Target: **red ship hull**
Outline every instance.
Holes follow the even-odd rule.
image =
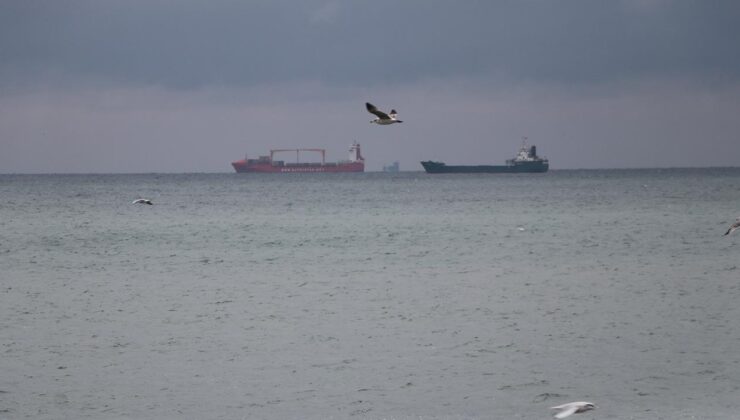
[[[270,164],[248,164],[245,159],[237,161],[231,163],[237,173],[319,173],[328,172],[332,173],[345,172],[364,172],[364,162],[357,162],[333,164],[298,164],[282,166],[278,166]]]

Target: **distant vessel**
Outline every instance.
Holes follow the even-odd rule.
[[[437,174],[438,173],[538,173],[547,172],[549,168],[549,163],[548,159],[537,156],[536,150],[536,146],[527,146],[525,137],[523,143],[519,152],[516,157],[506,160],[506,165],[447,165],[443,162],[427,161],[422,161],[421,163],[427,173]]]
[[[383,166],[383,172],[393,172],[391,173],[399,172],[400,169],[400,165],[398,161],[396,161],[392,163],[393,164]]]
[[[250,159],[246,155],[244,159],[233,162],[231,163],[237,173],[311,173],[334,172],[364,172],[364,159],[361,154],[360,144],[354,142],[349,150],[349,160],[336,162],[325,162],[325,149],[278,149],[270,150],[270,156],[261,156],[256,159]],[[317,152],[321,154],[321,162],[309,163],[300,163],[300,152]],[[274,155],[279,152],[296,152],[296,162],[292,163],[279,160],[274,160]]]

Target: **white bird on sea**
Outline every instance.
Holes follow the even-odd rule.
[[[367,111],[377,116],[375,120],[369,122],[374,123],[381,125],[389,125],[395,123],[402,123],[403,121],[396,119],[397,113],[393,108],[388,115],[387,114],[379,110],[373,105],[369,103],[366,103],[366,107]]]
[[[724,235],[726,235],[725,236],[730,234],[739,228],[740,228],[740,218],[737,218],[735,222],[735,223],[732,224]]]
[[[135,200],[131,203],[134,204],[144,204],[153,205],[152,201],[148,199],[145,199],[141,198],[136,200]]]
[[[553,407],[550,408],[559,411],[553,416],[558,419],[562,419],[568,417],[573,414],[586,412],[594,409],[597,407],[595,404],[588,402],[572,402]]]

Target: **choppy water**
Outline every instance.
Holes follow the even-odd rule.
[[[0,176],[0,419],[156,418],[161,419],[549,419],[549,406],[575,400],[593,401],[601,408],[581,419],[740,419],[740,235],[722,236],[729,224],[740,215],[740,169],[555,171],[542,175],[323,174],[290,176],[214,175],[136,175]],[[130,204],[140,196],[152,198],[154,206]]]

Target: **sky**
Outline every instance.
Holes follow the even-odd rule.
[[[279,148],[326,148],[328,160],[346,159],[349,144],[360,142],[369,172],[398,160],[402,170],[422,170],[419,160],[441,160],[451,164],[501,164],[516,153],[524,136],[550,159],[551,169],[740,166],[740,2],[733,0],[560,0],[344,0],[0,0],[0,173],[230,172],[230,162]],[[369,101],[384,110],[396,109],[403,124],[375,126],[363,105]]]

